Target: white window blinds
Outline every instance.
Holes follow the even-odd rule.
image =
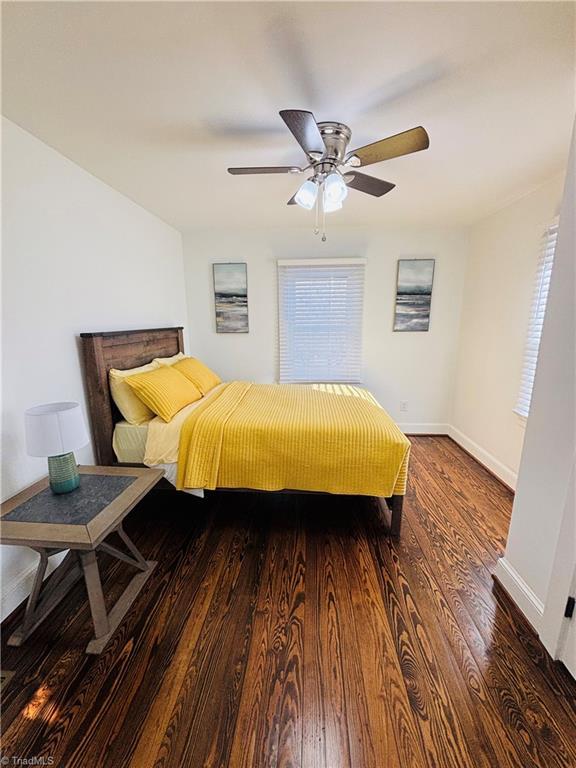
[[[279,320],[279,382],[336,382],[359,383],[362,360],[362,323],[365,261],[361,259],[340,259],[336,260],[288,260],[278,262]]]
[[[524,417],[528,417],[530,406],[545,312],[548,296],[559,223],[556,222],[547,228],[543,236],[535,283],[524,355],[520,388],[515,412]]]

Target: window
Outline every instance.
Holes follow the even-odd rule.
[[[536,369],[539,348],[548,296],[558,229],[558,223],[556,222],[547,228],[543,236],[541,250],[535,282],[524,356],[520,389],[515,412],[524,417],[528,417]]]
[[[278,262],[279,324],[279,382],[338,382],[359,383],[361,370],[362,324],[365,261],[361,259],[317,260],[284,260]]]

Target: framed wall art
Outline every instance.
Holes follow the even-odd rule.
[[[415,259],[399,259],[398,263],[394,326],[393,331],[429,331],[431,302],[435,263],[435,259]]]
[[[247,263],[213,263],[214,298],[216,319],[216,333],[249,333],[248,318],[247,265]]]

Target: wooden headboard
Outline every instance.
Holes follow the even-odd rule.
[[[83,354],[84,370],[89,412],[93,436],[96,461],[101,465],[113,465],[117,462],[112,446],[114,424],[122,418],[111,397],[108,380],[109,368],[127,369],[146,364],[156,357],[168,357],[183,351],[183,327],[163,328],[80,334]]]

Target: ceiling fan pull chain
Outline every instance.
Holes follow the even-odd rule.
[[[322,194],[318,196],[322,196],[322,242],[326,242],[326,213],[324,203],[324,199],[323,188],[321,191]]]
[[[319,202],[320,194],[318,194],[316,198],[315,209],[315,220],[314,233],[315,235],[319,234]]]

